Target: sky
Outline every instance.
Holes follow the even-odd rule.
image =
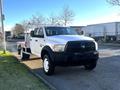
[[[75,15],[74,21],[73,21],[72,25],[81,26],[86,25],[99,23],[112,22],[120,21],[120,7],[114,6],[111,5],[106,2],[106,0],[3,0],[3,10],[5,17],[5,30],[9,30],[11,28],[17,23],[19,23],[23,21],[24,20],[30,19],[32,16],[37,14],[42,15],[46,17],[50,16],[51,14],[58,15],[59,15],[63,8],[63,7],[68,6],[69,6],[70,9],[73,10],[73,11]]]

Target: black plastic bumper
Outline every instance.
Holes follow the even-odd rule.
[[[96,51],[92,52],[80,53],[71,53],[61,52],[57,53],[59,52],[54,52],[54,61],[55,65],[59,65],[62,66],[60,65],[65,66],[69,66],[73,65],[71,66],[84,65],[92,62],[96,62],[97,61],[99,57],[99,53]]]

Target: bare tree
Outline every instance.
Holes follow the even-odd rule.
[[[60,18],[59,17],[52,14],[51,15],[48,19],[47,17],[47,22],[45,23],[52,25],[60,25]]]
[[[41,26],[41,25],[45,24],[45,18],[41,15],[33,15],[30,21],[30,24],[32,28]]]
[[[61,21],[63,24],[64,26],[65,24],[65,26],[69,24],[74,20],[74,16],[75,16],[73,11],[67,6],[68,7],[64,7],[63,9],[61,17],[60,15]]]
[[[106,0],[107,2],[113,5],[115,5],[120,6],[120,0]]]
[[[25,20],[21,22],[21,24],[23,27],[25,31],[29,31],[29,29],[35,28],[40,26],[44,24],[45,24],[45,20],[47,20],[41,15],[32,15],[32,18],[28,19],[30,20]]]
[[[24,30],[30,30],[28,29],[32,26],[30,26],[30,21],[26,20],[22,21],[24,22],[21,22],[22,27],[23,25]]]
[[[25,30],[21,24],[16,24],[12,30],[13,30],[13,35],[18,36],[21,34],[23,34]]]

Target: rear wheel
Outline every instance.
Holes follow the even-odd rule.
[[[21,53],[21,49],[18,49],[18,55],[22,54]]]
[[[21,45],[18,45],[18,55],[22,54],[21,53]]]
[[[95,60],[94,62],[92,62],[88,64],[84,65],[85,69],[88,70],[92,70],[96,67],[97,63]]]
[[[52,75],[54,73],[55,67],[50,58],[49,55],[45,54],[47,55],[44,55],[43,60],[43,70],[46,75]]]
[[[30,58],[30,55],[25,53],[23,48],[21,51],[20,57],[21,55],[21,60],[26,60]]]

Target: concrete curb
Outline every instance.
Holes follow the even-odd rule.
[[[58,90],[46,80],[38,74],[37,74],[32,71],[34,73],[32,74],[36,74],[34,75],[39,78],[49,87],[50,87],[51,90]]]
[[[36,77],[43,81],[43,83],[49,87],[50,89],[51,90],[58,90],[45,79],[41,76],[30,69],[29,67],[22,63],[25,67],[27,67],[28,70]]]
[[[57,90],[54,86],[49,83],[48,81],[38,74],[33,71],[27,66],[23,63],[20,64],[22,64],[28,69],[30,73],[39,79],[43,81],[43,83],[49,87],[50,89],[51,90]],[[13,55],[20,63],[22,61],[20,60],[14,55]]]

